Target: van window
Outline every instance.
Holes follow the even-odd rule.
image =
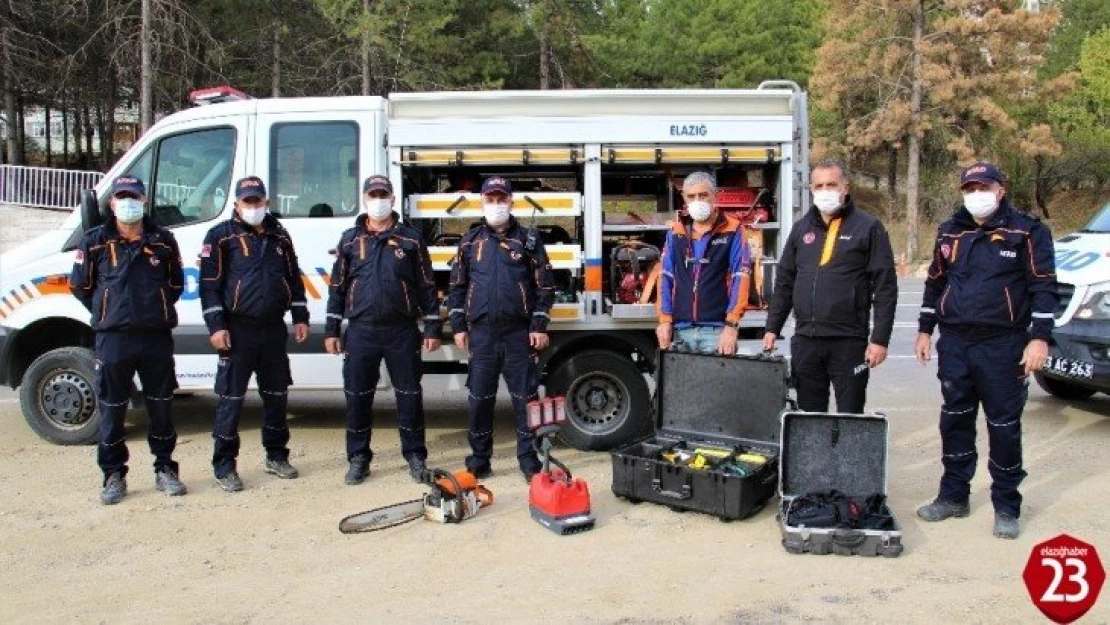
[[[333,122],[323,122],[274,124],[271,130],[271,211],[283,218],[326,217],[349,217],[358,213],[359,191],[358,125],[353,122]]]
[[[153,185],[146,179],[149,194],[153,188],[152,218],[159,224],[169,227],[210,220],[222,213],[227,202],[236,145],[236,131],[232,128],[213,128],[166,137],[157,146]],[[132,168],[141,176],[145,154]]]

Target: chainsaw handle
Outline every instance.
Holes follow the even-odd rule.
[[[494,501],[493,493],[483,485],[479,485],[475,490],[475,494],[478,501],[481,505],[481,507],[487,507],[493,505]]]

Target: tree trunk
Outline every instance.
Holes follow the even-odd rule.
[[[362,70],[362,95],[367,96],[371,95],[371,59],[370,54],[371,50],[370,41],[370,14],[374,0],[363,0],[363,6],[365,23],[362,34],[362,56],[361,60]]]
[[[63,148],[62,152],[63,156],[63,166],[69,169],[69,118],[66,98],[64,90],[62,95],[61,110],[62,136]]]
[[[142,0],[141,13],[141,57],[140,80],[140,130],[145,133],[153,123],[153,78],[152,55],[153,41],[151,7],[152,0]]]
[[[45,125],[45,162],[47,167],[53,167],[53,162],[52,127],[51,110],[49,102],[46,102],[43,107],[44,111]]]
[[[1046,178],[1046,169],[1044,156],[1036,156],[1034,159],[1034,198],[1035,204],[1040,213],[1040,217],[1044,219],[1049,219],[1050,217],[1047,205],[1048,196],[1051,192],[1051,188]]]
[[[922,67],[921,50],[925,18],[924,13],[924,0],[919,0],[915,3],[913,19],[914,25],[911,69],[911,123],[907,148],[907,161],[906,244],[905,258],[908,263],[917,259],[920,168],[921,146],[920,129],[922,102]]]
[[[10,60],[11,56],[9,49],[9,35],[5,30],[0,36],[0,45],[4,48],[0,52],[0,62],[3,66],[3,82],[5,117],[7,124],[8,135],[7,140],[7,163],[15,165],[20,164],[18,157],[18,150],[19,130],[16,124],[16,103],[14,89],[14,80],[12,76]]]
[[[108,157],[108,151],[107,146],[108,140],[106,128],[104,108],[102,103],[97,102],[95,106],[96,120],[96,129],[99,139],[99,146],[101,158],[101,169],[107,170],[109,164]]]
[[[272,83],[271,96],[275,98],[280,97],[281,67],[280,63],[281,45],[281,31],[280,0],[273,0],[272,33]]]
[[[85,140],[85,152],[89,168],[93,169],[93,159],[94,155],[93,142],[94,128],[93,130],[92,115],[86,104],[83,115],[85,124],[84,126]]]
[[[17,96],[17,112],[18,122],[17,126],[18,132],[18,152],[19,160],[17,164],[27,165],[26,121],[25,120],[25,104],[23,94],[19,93]]]
[[[540,60],[539,72],[540,90],[548,90],[550,86],[550,45],[546,23],[541,23],[539,30]]]
[[[72,128],[74,143],[75,162],[78,169],[87,169],[87,165],[84,163],[83,148],[81,139],[82,133],[82,112],[79,106],[75,106],[74,111],[74,122]],[[75,103],[80,101],[80,94],[77,95]]]
[[[101,144],[105,146],[103,156],[106,168],[114,162],[114,150],[116,130],[116,113],[118,106],[118,91],[116,71],[112,68],[109,75],[109,87],[104,127],[106,134],[106,140]]]

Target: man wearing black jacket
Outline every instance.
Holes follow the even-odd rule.
[[[821,162],[811,173],[811,189],[814,205],[792,228],[781,259],[763,341],[765,350],[772,350],[791,311],[795,313],[796,327],[791,342],[792,371],[800,409],[820,413],[828,410],[830,380],[834,389],[838,412],[863,413],[870,368],[878,367],[886,358],[897,302],[897,280],[888,234],[879,220],[853,206],[843,168],[835,162]],[[872,307],[875,325],[871,329]]]
[[[142,384],[149,423],[148,441],[154,462],[156,488],[170,495],[184,495],[187,489],[178,478],[178,464],[171,459],[178,438],[171,418],[173,391],[177,387],[174,368],[172,329],[178,324],[175,306],[183,291],[183,269],[178,245],[173,234],[144,216],[145,185],[136,177],[122,176],[113,181],[110,200],[111,220],[86,232],[76,252],[70,283],[73,294],[92,314],[92,327],[95,333],[96,382],[101,420],[97,456],[104,478],[101,500],[104,505],[116,504],[125,496],[129,454],[125,441],[124,422],[135,373]]]
[[[976,436],[977,416],[980,404],[986,417],[989,447],[988,469],[992,478],[991,497],[995,513],[994,536],[1006,539],[1018,538],[1022,497],[1018,489],[1026,474],[1022,462],[1021,417],[1027,396],[1028,376],[1045,365],[1059,299],[1055,274],[1053,238],[1049,228],[1033,217],[1015,209],[1009,202],[1001,172],[991,163],[977,163],[964,170],[960,181],[963,203],[953,216],[939,226],[932,261],[925,284],[915,351],[923,365],[931,359],[931,335],[939,323],[940,335],[937,342],[938,372],[944,401],[940,415],[943,472],[936,500],[918,509],[919,518],[932,522],[969,515],[970,483],[977,465]]]
[[[236,465],[240,445],[238,426],[244,397],[252,374],[257,374],[258,390],[263,403],[262,442],[267,454],[263,470],[284,479],[298,478],[298,471],[288,463],[287,388],[292,382],[287,348],[288,330],[283,316],[291,309],[296,342],[303,342],[308,336],[309,315],[300,268],[289,233],[268,210],[269,202],[264,184],[258,177],[250,176],[237,181],[234,217],[211,228],[201,250],[200,292],[204,318],[210,333],[210,343],[220,356],[214,390],[219,396],[213,431],[214,443],[213,468],[222,489],[231,493],[243,489]]]
[[[381,363],[384,358],[395,393],[402,452],[414,481],[421,481],[426,469],[425,423],[421,382],[422,373],[421,344],[429,353],[440,348],[441,326],[438,297],[429,253],[418,230],[401,222],[393,209],[393,187],[387,176],[377,175],[367,178],[363,186],[362,212],[354,227],[344,232],[336,249],[328,302],[325,347],[330,354],[344,354],[343,372],[347,409],[346,450],[349,468],[344,480],[351,485],[359,484],[368,476],[371,459],[372,406]],[[349,320],[345,338],[340,342],[342,320]],[[424,323],[423,339],[416,322],[421,318]]]

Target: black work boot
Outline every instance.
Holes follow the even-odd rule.
[[[127,490],[126,479],[122,473],[117,472],[109,475],[105,481],[103,489],[100,495],[101,502],[105,505],[113,505],[118,503],[126,494]]]
[[[358,455],[352,458],[349,462],[349,468],[345,476],[345,483],[348,485],[356,485],[362,483],[370,474],[369,468],[370,460],[364,456]]]
[[[414,482],[419,483],[423,483],[427,468],[425,460],[417,457],[415,457],[408,460],[408,463],[410,475]]]
[[[276,460],[266,459],[264,467],[264,472],[275,475],[283,479],[294,479],[299,476],[299,472],[286,460]]]
[[[186,486],[182,483],[174,470],[169,468],[165,468],[156,472],[156,480],[155,485],[157,490],[164,492],[171,496],[179,496],[184,495],[188,492]]]
[[[928,522],[938,522],[950,518],[962,518],[967,517],[970,513],[970,508],[968,503],[955,503],[942,500],[938,498],[934,502],[920,507],[917,511],[917,515],[922,519]]]
[[[493,474],[491,466],[486,465],[481,467],[473,468],[468,467],[467,470],[478,479],[483,479],[491,477]]]
[[[242,491],[244,486],[239,476],[236,471],[233,470],[222,477],[217,477],[217,482],[224,491],[229,492],[235,492]]]
[[[1006,513],[1000,512],[996,512],[993,530],[994,537],[1012,540],[1018,538],[1020,531],[1019,522],[1017,518]]]

